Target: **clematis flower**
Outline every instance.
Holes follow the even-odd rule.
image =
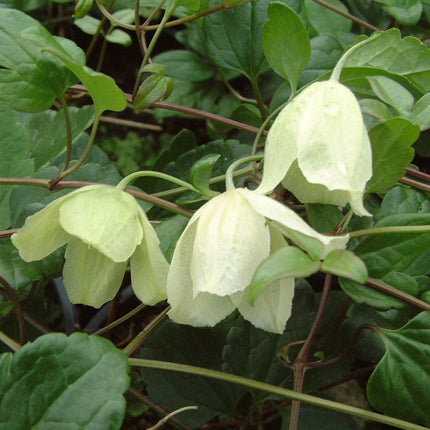
[[[152,305],[166,298],[165,287],[168,265],[159,247],[159,240],[146,215],[132,195],[119,189],[103,185],[91,185],[79,189],[50,203],[43,209],[27,218],[24,227],[11,237],[13,244],[18,248],[21,258],[28,262],[42,259],[67,243],[63,273],[65,288],[72,303],[80,303],[98,307],[113,298],[119,289],[129,260],[133,290],[138,298],[144,303]]]
[[[294,290],[294,279],[286,278],[272,282],[258,296],[253,306],[248,303],[248,287],[259,264],[273,252],[287,245],[284,236],[290,238],[315,258],[323,258],[332,250],[345,248],[349,236],[325,236],[315,231],[293,211],[275,200],[247,189],[233,189],[217,196],[204,205],[194,214],[180,238],[174,252],[167,280],[167,294],[170,307],[169,316],[173,321],[194,326],[213,326],[237,308],[243,316],[255,326],[271,332],[282,333],[290,315]]]
[[[267,138],[265,150],[263,180],[257,191],[263,193],[271,191],[280,183],[297,197],[302,203],[322,203],[343,206],[349,202],[356,215],[370,215],[364,207],[362,201],[366,183],[372,175],[372,163],[371,146],[358,102],[353,93],[345,86],[334,80],[313,83],[305,89],[282,110],[272,125]]]

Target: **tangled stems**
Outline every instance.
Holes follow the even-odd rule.
[[[321,407],[389,425],[402,429],[409,430],[428,430],[428,428],[402,420],[370,411],[306,394],[297,392],[240,376],[230,374],[215,370],[176,363],[145,359],[133,358],[129,358],[129,362],[131,366],[173,371],[216,379],[267,392],[275,395]]]
[[[228,168],[225,175],[226,187],[227,191],[235,188],[233,180],[234,174],[235,169],[241,164],[248,162],[250,162],[260,160],[264,157],[261,153],[257,155],[253,155],[239,159],[232,163]]]

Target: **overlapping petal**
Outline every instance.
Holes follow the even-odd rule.
[[[372,163],[371,146],[358,102],[353,93],[345,86],[333,80],[314,83],[305,89],[290,103],[279,114],[269,132],[265,148],[264,171],[262,182],[257,191],[263,193],[271,191],[280,183],[297,197],[302,203],[327,203],[341,205],[349,203],[357,215],[369,215],[362,203],[365,187],[372,174]]]

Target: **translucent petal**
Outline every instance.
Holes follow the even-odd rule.
[[[144,303],[150,305],[154,305],[159,302],[166,299],[166,284],[169,265],[161,251],[158,238],[155,231],[149,222],[144,212],[140,209],[139,213],[144,233],[143,239],[140,245],[138,245],[130,261],[131,278],[134,294]]]
[[[266,286],[257,298],[253,306],[250,305],[247,299],[247,295],[248,289],[242,292],[237,293],[231,297],[233,302],[237,305],[239,311],[245,319],[251,322],[256,327],[271,332],[280,334],[284,331],[287,321],[291,315],[292,303],[294,295],[295,281],[293,278],[286,278],[272,282]]]
[[[345,86],[333,80],[314,83],[308,87],[298,98],[307,92],[312,101],[306,101],[304,106],[301,124],[297,138],[297,157],[299,167],[309,182],[323,184],[330,190],[364,191],[366,183],[372,175],[372,163],[371,146],[367,134],[358,102],[351,90]]]
[[[269,255],[270,247],[270,238],[269,231],[264,218],[256,212],[238,190],[231,190],[214,198],[205,205],[197,224],[195,239],[191,262],[191,278],[193,282],[194,297],[203,291],[220,296],[225,296],[244,289],[249,285],[256,267]]]
[[[40,260],[47,256],[66,243],[70,237],[62,228],[59,222],[59,209],[64,202],[71,195],[69,194],[58,199],[50,203],[43,209],[27,218],[23,227],[19,232],[12,235],[11,239],[13,243],[18,250],[21,257],[24,261],[31,261]]]
[[[344,249],[349,239],[349,235],[335,236],[328,236],[319,233],[312,228],[298,215],[293,211],[282,204],[264,195],[245,189],[240,189],[240,191],[249,202],[256,212],[270,220],[275,221],[275,225],[286,235],[309,252],[316,249],[313,253],[319,252],[314,257],[323,258],[330,252],[335,249]],[[319,242],[322,246],[317,246]]]
[[[282,182],[283,186],[294,194],[297,199],[303,203],[313,203],[330,204],[342,207],[349,203],[356,214],[362,216],[370,216],[369,212],[363,207],[363,191],[358,191],[356,192],[340,190],[330,190],[322,184],[315,184],[308,182],[299,168],[296,160],[290,168]]]
[[[96,249],[115,262],[125,262],[134,252],[137,245],[141,243],[143,232],[138,210],[138,205],[133,196],[116,188],[103,185],[92,186],[89,192],[76,194],[62,205],[60,209],[60,222],[64,230]]]
[[[66,261],[63,271],[64,284],[71,303],[79,303],[89,305],[98,308],[108,301],[112,300],[119,289],[122,282],[127,265],[127,262],[116,263],[99,252],[95,249],[75,238],[71,238],[67,246],[65,255]]]
[[[300,117],[297,113],[296,101],[295,99],[285,107],[279,114],[271,127],[265,144],[264,161],[264,168],[262,181],[256,191],[262,193],[266,193],[272,190],[279,185],[293,162],[297,157],[297,151],[295,130],[299,125]]]
[[[167,290],[168,302],[172,308],[169,313],[170,318],[177,323],[187,324],[195,326],[213,326],[232,312],[236,308],[228,297],[221,297],[206,293],[202,293],[193,298],[193,290],[190,272],[191,258],[197,225],[195,221],[188,225],[178,242],[173,256],[167,280]]]

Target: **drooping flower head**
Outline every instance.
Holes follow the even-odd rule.
[[[363,205],[363,196],[366,184],[372,174],[372,165],[371,146],[358,102],[351,90],[334,79],[314,83],[305,89],[282,110],[272,125],[267,138],[265,150],[263,180],[257,191],[263,193],[271,191],[280,183],[297,197],[302,203],[319,203],[343,206],[349,203],[357,215],[370,215]]]
[[[232,189],[217,196],[201,207],[192,217],[177,244],[172,260],[167,282],[167,295],[171,309],[169,315],[173,321],[196,326],[213,326],[237,308],[244,317],[257,327],[276,333],[282,333],[290,315],[294,290],[294,278],[285,278],[273,282],[266,287],[257,298],[253,306],[248,303],[248,287],[259,264],[273,252],[288,245],[284,237],[290,238],[315,258],[323,258],[333,249],[344,249],[348,240],[348,236],[326,236],[318,233],[309,226],[294,212],[282,204],[268,197],[246,189]]]
[[[143,211],[132,195],[119,189],[104,185],[91,185],[76,190],[50,203],[43,209],[27,218],[24,227],[11,237],[13,244],[18,248],[21,258],[26,261],[39,261],[67,243],[63,273],[65,288],[72,303],[80,303],[98,307],[114,297],[120,286],[129,261],[133,289],[136,295],[142,302],[151,305],[165,299],[165,282],[168,269],[168,265],[159,247],[158,237]]]

